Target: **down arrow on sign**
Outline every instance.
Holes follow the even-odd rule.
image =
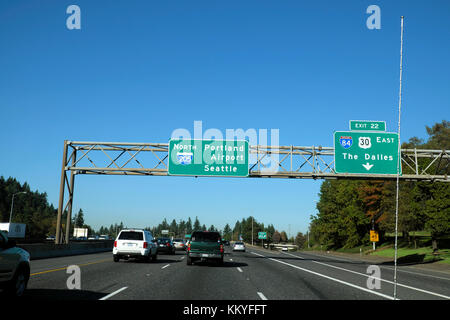
[[[365,163],[367,164],[363,164],[363,167],[367,170],[369,171],[373,166],[373,164]]]

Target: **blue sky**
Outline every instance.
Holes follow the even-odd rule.
[[[425,127],[448,118],[450,108],[450,26],[448,1],[235,1],[1,1],[0,6],[0,165],[0,175],[28,182],[32,189],[47,192],[49,201],[57,207],[63,140],[146,142],[167,142],[173,130],[181,127],[193,131],[194,120],[203,121],[203,129],[279,129],[280,145],[332,146],[334,130],[347,130],[350,119],[385,120],[389,131],[397,132],[400,16],[405,15],[403,94],[401,140],[405,141],[414,136],[426,138]],[[83,208],[87,223],[96,228],[123,221],[125,225],[140,227],[155,225],[165,218],[169,221],[199,217],[201,223],[222,228],[252,214],[257,220],[294,234],[299,231],[306,232],[310,215],[314,213],[321,181],[273,179],[237,179],[174,177],[123,177],[77,176],[73,211]],[[81,31],[66,28],[67,6],[77,4],[81,10]],[[381,30],[368,30],[366,8],[374,3],[381,8]]]

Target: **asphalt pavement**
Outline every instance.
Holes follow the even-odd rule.
[[[156,262],[148,262],[133,260],[113,262],[111,252],[36,260],[31,261],[31,275],[24,299],[35,300],[392,300],[394,291],[394,275],[392,266],[312,253],[271,251],[250,247],[244,252],[233,252],[227,246],[223,265],[201,262],[190,266],[186,265],[185,251],[177,251],[175,255],[159,254]],[[397,298],[403,300],[450,300],[450,275],[436,272],[399,268],[396,281]]]

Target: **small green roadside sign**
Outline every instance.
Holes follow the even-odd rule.
[[[171,139],[169,143],[168,158],[168,175],[204,176],[248,177],[249,173],[248,158],[249,160],[249,146],[248,141],[242,140],[217,140]]]
[[[349,125],[350,126],[350,130],[355,131],[386,131],[386,122],[384,121],[378,121],[358,120],[350,120]]]
[[[397,174],[397,164],[399,160],[398,153],[398,133],[354,131],[335,131],[334,136],[335,160],[335,173],[375,174],[388,174],[392,175]],[[400,175],[401,173],[401,165],[400,167]]]
[[[263,240],[267,239],[267,232],[258,232],[258,239],[265,239]]]

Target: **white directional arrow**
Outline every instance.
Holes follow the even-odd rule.
[[[363,167],[367,170],[369,171],[373,166],[373,164],[365,163],[367,164],[363,164]]]

